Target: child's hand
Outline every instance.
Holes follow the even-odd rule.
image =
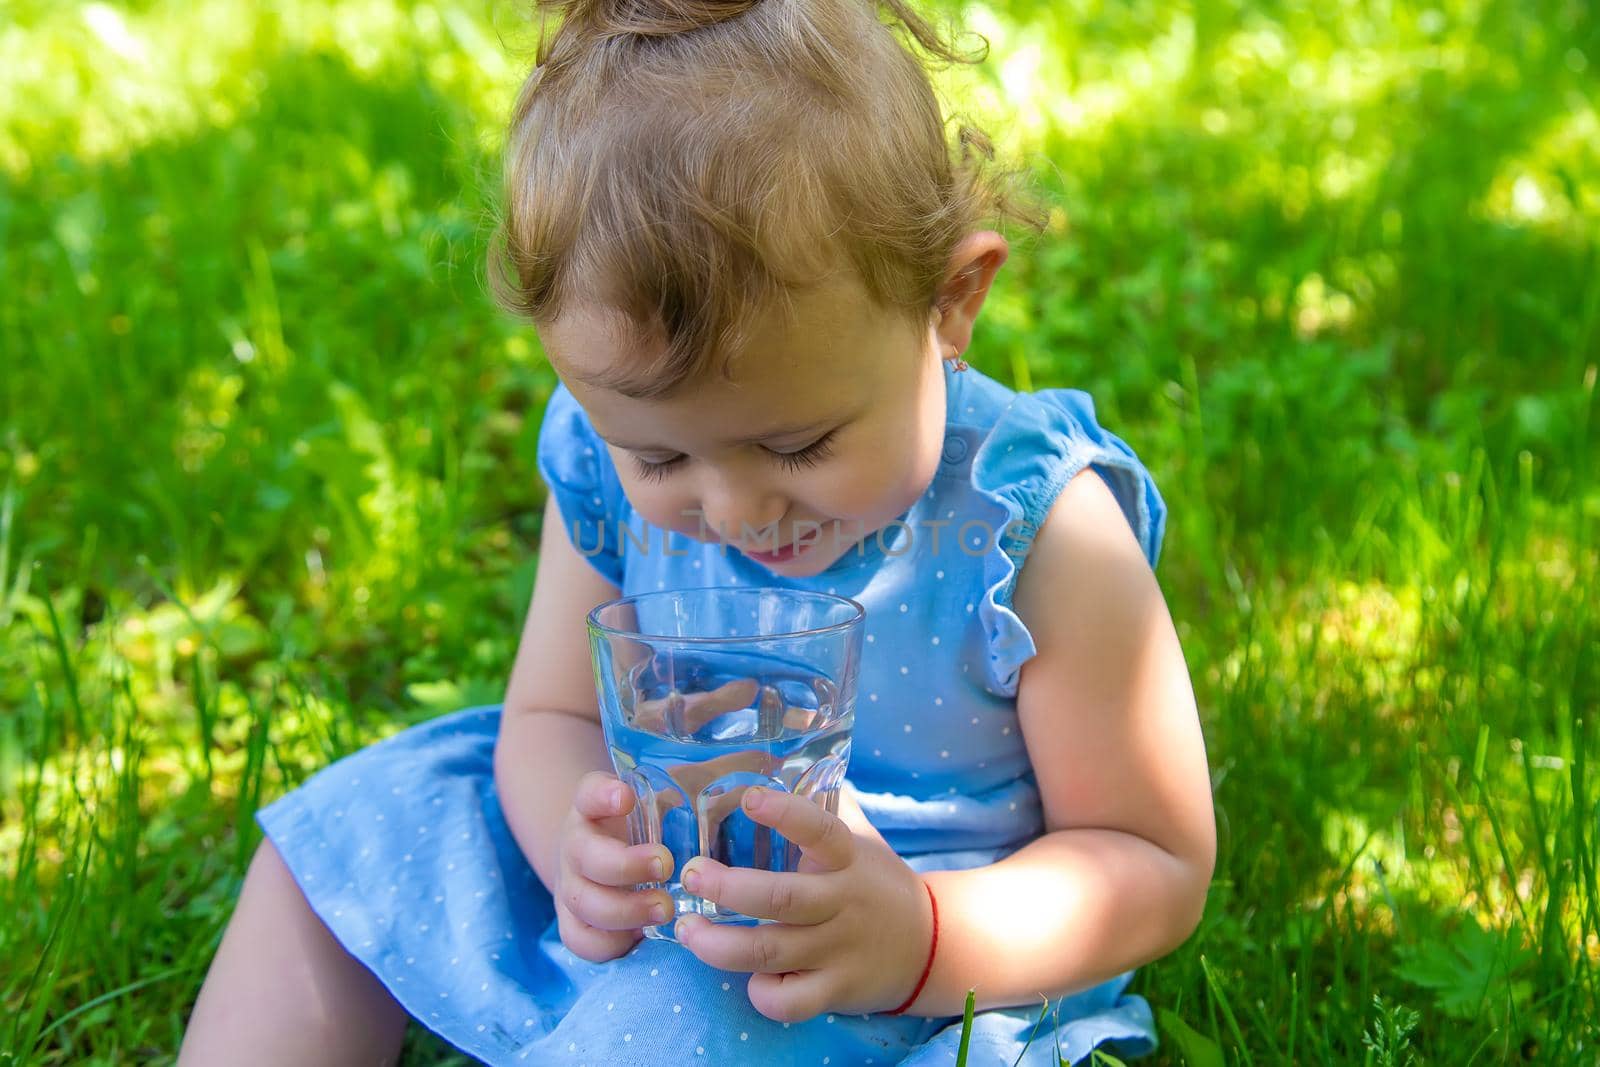
[[[725,970],[753,972],[747,987],[751,1004],[764,1016],[782,1022],[803,1021],[829,1010],[857,1014],[894,1010],[911,992],[925,964],[932,934],[932,909],[919,876],[880,837],[854,834],[848,824],[809,799],[767,789],[746,790],[745,812],[756,822],[773,827],[803,850],[799,872],[785,873],[728,867],[701,855],[686,863],[682,878],[689,890],[743,914],[777,921],[757,926],[717,925],[695,915],[685,915],[676,925],[677,938],[704,963]]]
[[[624,955],[642,936],[642,926],[670,921],[675,906],[664,889],[635,890],[636,883],[664,880],[674,870],[670,850],[655,844],[629,846],[626,816],[637,798],[614,774],[596,770],[582,778],[562,830],[559,879],[554,898],[562,942],[576,955],[591,962],[603,962]],[[663,910],[653,915],[651,909],[658,906]]]

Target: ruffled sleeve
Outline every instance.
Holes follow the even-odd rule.
[[[595,432],[588,418],[566,387],[558,384],[548,401],[540,431],[538,449],[538,468],[560,511],[565,535],[601,576],[620,588],[623,584],[622,528],[628,521],[629,507],[604,442]]]
[[[977,614],[986,632],[991,684],[1003,695],[1014,697],[1021,666],[1036,653],[1035,641],[1011,605],[1016,579],[1039,528],[1065,485],[1086,467],[1093,467],[1111,490],[1152,568],[1158,558],[1166,521],[1166,507],[1150,475],[1129,446],[1097,424],[1092,398],[1080,390],[1050,390],[1018,394],[996,423],[972,462],[972,481],[977,492],[994,506],[1003,531],[984,558],[985,593]]]

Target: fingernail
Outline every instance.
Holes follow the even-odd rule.
[[[685,888],[691,892],[697,892],[700,886],[700,873],[697,867],[691,866],[687,866],[684,870],[682,876],[682,883]]]
[[[668,908],[663,904],[658,902],[651,908],[650,915],[653,924],[658,925],[665,923],[668,917]]]
[[[611,803],[614,808],[620,808],[623,803],[624,796],[622,787],[619,785],[612,787],[611,794]]]
[[[660,881],[664,879],[666,870],[664,861],[658,857],[652,861],[651,868],[655,880]]]
[[[765,791],[759,787],[752,787],[746,790],[744,798],[744,805],[747,810],[753,812],[757,811],[762,803],[763,795]]]

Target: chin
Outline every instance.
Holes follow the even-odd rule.
[[[798,559],[789,564],[772,568],[773,572],[787,577],[804,578],[816,577],[854,550],[853,544],[841,551],[819,546],[816,550],[808,552]]]

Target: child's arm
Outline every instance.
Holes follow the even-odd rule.
[[[1200,920],[1214,864],[1215,832],[1206,756],[1188,671],[1160,589],[1117,503],[1098,475],[1085,470],[1063,491],[1039,533],[1020,577],[1013,604],[1035,638],[1038,654],[1022,668],[1018,699],[1020,724],[1040,790],[1047,834],[999,863],[975,870],[931,873],[926,877],[939,901],[940,929],[936,959],[926,987],[910,1011],[919,1015],[959,1014],[968,988],[976,986],[978,1007],[1022,1004],[1080,989],[1171,952],[1188,937]]]
[[[1082,989],[1167,953],[1189,936],[1201,917],[1215,852],[1209,776],[1189,678],[1161,593],[1123,514],[1099,476],[1087,472],[1067,486],[1037,537],[1013,601],[1034,636],[1038,654],[1023,667],[1018,697],[1019,718],[1041,794],[1047,834],[1000,862],[972,870],[933,872],[924,877],[938,901],[938,940],[931,973],[905,1011],[931,1017],[958,1015],[971,987],[981,1008],[1034,1004]],[[775,828],[803,851],[801,874],[730,868],[698,856],[682,873],[691,890],[735,910],[777,921],[748,928],[712,925],[693,915],[678,920],[677,936],[699,959],[721,969],[752,972],[747,992],[761,1014],[788,1023],[823,1013],[891,1011],[915,990],[927,957],[934,920],[922,879],[880,839],[862,836],[815,804],[778,791],[747,791],[743,799],[750,818]]]
[[[588,650],[585,616],[596,605],[619,595],[617,587],[595,572],[570,543],[555,499],[547,504],[534,592],[505,699],[494,757],[495,782],[504,817],[522,851],[554,899],[562,943],[580,957],[598,963],[624,954],[642,937],[642,926],[671,916],[672,900],[664,891],[635,888],[640,882],[659,881],[671,872],[671,853],[657,844],[629,845],[625,817],[637,799],[616,779],[605,747]]]

